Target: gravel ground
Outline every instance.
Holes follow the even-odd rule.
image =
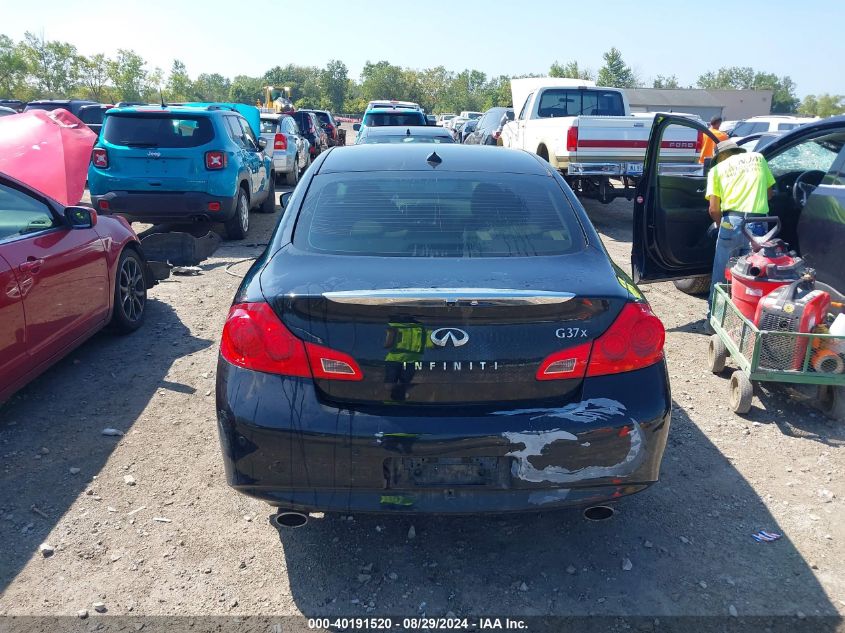
[[[705,367],[707,338],[700,327],[705,304],[663,283],[642,288],[668,329],[667,351],[674,396],[673,424],[659,485],[621,503],[613,520],[591,524],[575,511],[488,518],[315,517],[306,528],[278,533],[266,523],[270,507],[231,491],[225,483],[215,427],[214,375],[219,332],[239,280],[226,271],[241,275],[249,265],[238,261],[258,254],[279,216],[254,215],[247,240],[224,243],[196,277],[174,277],[151,290],[146,325],[125,339],[102,332],[23,390],[0,410],[0,614],[74,615],[100,601],[109,614],[157,615],[252,614],[354,615],[489,614],[777,615],[798,618],[845,614],[845,532],[843,525],[845,428],[777,391],[762,391],[745,419],[733,415],[727,407],[727,376],[713,376]],[[587,201],[588,210],[616,262],[629,267],[631,204],[623,200],[606,206]],[[757,544],[750,535],[762,528],[784,534],[780,541]],[[122,436],[103,436],[104,428],[118,429]]]

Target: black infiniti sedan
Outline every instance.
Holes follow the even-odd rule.
[[[640,491],[657,481],[670,423],[671,399],[663,349],[665,329],[628,276],[613,265],[587,215],[561,176],[533,154],[512,150],[409,143],[354,146],[322,154],[293,193],[282,196],[285,212],[267,249],[249,271],[235,297],[222,334],[216,392],[220,438],[229,484],[288,512],[328,511],[469,513],[534,510],[572,505],[590,506]]]

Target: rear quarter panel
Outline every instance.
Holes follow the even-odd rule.
[[[140,242],[137,235],[126,220],[121,216],[106,216],[100,215],[94,229],[104,244],[108,270],[110,288],[114,289],[117,267],[121,254],[127,246],[132,246],[142,253]],[[113,309],[114,293],[113,291],[109,293],[109,318]]]

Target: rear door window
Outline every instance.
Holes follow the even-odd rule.
[[[246,141],[244,137],[243,131],[238,121],[237,117],[233,116],[224,117],[230,137],[239,147],[243,148],[247,147]]]
[[[305,250],[343,255],[425,257],[498,257],[558,255],[583,249],[584,235],[572,208],[555,180],[544,176],[509,174],[458,173],[434,175],[430,172],[373,172],[349,174],[325,174],[314,178],[302,207],[294,236],[294,245]]]
[[[166,148],[195,147],[207,144],[213,139],[214,133],[211,121],[206,117],[178,116],[166,114],[160,115],[143,115],[119,114],[106,117],[103,130],[103,139],[112,144],[133,147],[161,147]]]
[[[366,114],[363,125],[376,127],[383,126],[407,126],[426,125],[425,116],[419,112],[383,112],[371,113]]]

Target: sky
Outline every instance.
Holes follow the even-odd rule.
[[[113,55],[118,48],[134,49],[153,66],[168,70],[176,57],[184,62],[192,78],[201,73],[261,75],[271,66],[291,64],[324,66],[331,58],[345,62],[352,77],[358,78],[365,62],[385,60],[404,67],[423,68],[441,65],[454,72],[473,67],[491,76],[547,72],[552,62],[575,60],[596,72],[602,65],[602,53],[614,46],[620,49],[625,60],[649,86],[656,75],[676,75],[683,86],[694,84],[699,75],[722,66],[748,66],[794,79],[799,96],[822,93],[845,94],[845,75],[840,68],[845,55],[845,0],[735,0],[731,2],[695,2],[673,0],[549,2],[488,0],[451,3],[395,1],[235,2],[228,0],[84,0],[40,0],[36,3],[0,0],[0,32],[18,40],[28,31],[74,44],[81,53]]]

